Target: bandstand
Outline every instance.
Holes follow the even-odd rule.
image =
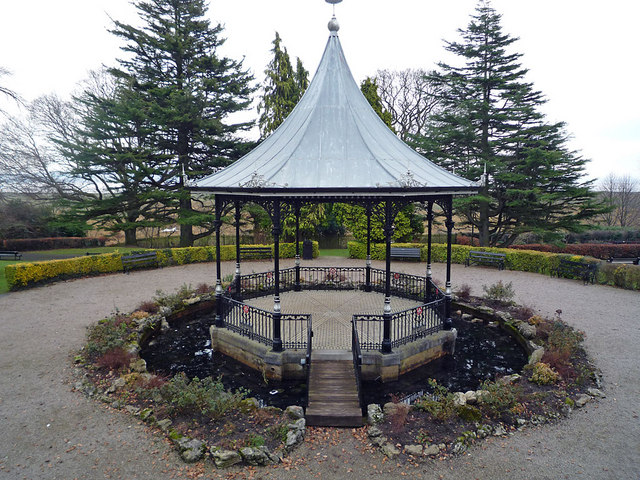
[[[200,180],[191,188],[194,193],[205,192],[214,196],[216,229],[216,315],[211,337],[214,347],[263,372],[267,377],[282,378],[308,375],[309,401],[306,414],[308,423],[318,425],[357,425],[361,419],[359,383],[362,376],[387,381],[444,353],[455,340],[455,331],[451,332],[451,267],[452,202],[454,195],[468,195],[478,192],[476,184],[453,174],[428,161],[405,144],[383,123],[362,94],[351,74],[338,37],[339,24],[334,16],[329,23],[330,36],[317,72],[302,99],[280,127],[251,152],[230,166]],[[300,265],[299,211],[306,204],[334,202],[362,205],[367,213],[368,240],[371,232],[371,218],[375,216],[383,221],[386,244],[386,264],[384,269],[374,268],[371,262],[371,241],[367,240],[367,259],[361,267],[325,267]],[[380,293],[379,314],[353,314],[351,334],[351,351],[323,351],[313,347],[311,315],[307,313],[282,313],[281,293],[309,290],[354,290]],[[427,210],[428,224],[425,276],[416,276],[392,271],[390,255],[395,216],[408,203],[419,203]],[[273,270],[242,275],[239,229],[242,206],[248,203],[259,204],[269,213],[273,224]],[[447,259],[445,288],[443,293],[431,280],[431,237],[434,211],[439,208],[444,216],[447,233]],[[234,211],[236,238],[236,277],[229,288],[223,290],[221,274],[220,226],[223,212]],[[280,242],[282,221],[289,214],[296,218],[296,265],[284,269],[280,267]],[[272,295],[274,308],[267,310],[248,304],[249,299]],[[416,303],[411,308],[393,312],[392,298],[410,299]],[[326,0],[335,4],[342,0]]]

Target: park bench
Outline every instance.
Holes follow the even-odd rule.
[[[392,247],[390,257],[392,259],[415,259],[420,261],[421,255],[421,249],[419,248],[395,247]]]
[[[505,266],[506,254],[502,253],[491,252],[477,251],[469,251],[467,258],[465,262],[465,266],[469,266],[473,263],[480,265],[497,266],[500,270],[504,270]]]
[[[268,247],[240,246],[240,254],[242,259],[255,259],[272,258],[272,247]]]
[[[123,255],[121,258],[123,269],[123,271],[128,272],[133,269],[139,268],[152,267],[158,267],[158,261],[157,254],[154,250],[149,252],[133,253],[129,255]]]
[[[619,264],[628,264],[639,265],[640,263],[640,257],[610,257],[607,261],[608,263]]]
[[[570,259],[561,258],[558,266],[554,271],[550,272],[560,278],[560,277],[569,278],[577,278],[583,280],[585,285],[589,283],[593,284],[594,283],[597,270],[597,264],[592,264],[583,262],[568,260]]]
[[[0,259],[4,258],[5,257],[10,258],[8,257],[13,257],[14,260],[21,260],[23,254],[18,251],[0,251]]]

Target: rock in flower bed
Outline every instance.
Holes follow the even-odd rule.
[[[483,299],[469,298],[464,302],[456,301],[457,315],[464,321],[478,321],[502,328],[524,347],[529,355],[529,363],[521,373],[483,382],[474,390],[463,392],[451,392],[433,380],[427,380],[429,393],[420,398],[411,405],[391,402],[382,406],[370,405],[368,435],[370,443],[379,447],[384,454],[390,457],[421,458],[464,453],[472,444],[486,437],[509,435],[530,425],[538,425],[559,419],[593,400],[603,396],[598,374],[590,362],[583,347],[584,333],[574,329],[561,320],[558,313],[554,318],[546,318],[536,315],[529,309],[520,307],[507,302],[492,302],[488,307]]]
[[[118,313],[100,321],[89,329],[86,344],[75,358],[77,379],[75,388],[118,409],[122,409],[164,432],[178,451],[185,462],[192,463],[208,457],[217,466],[221,468],[237,464],[266,465],[277,463],[304,439],[305,424],[302,407],[292,406],[284,411],[270,407],[262,408],[245,390],[227,391],[218,378],[190,379],[181,373],[168,378],[148,372],[145,361],[139,355],[140,345],[158,332],[168,328],[168,318],[174,318],[215,300],[208,287],[202,285],[195,292],[185,286],[173,295],[158,295],[153,301],[142,303],[137,310],[129,314]]]

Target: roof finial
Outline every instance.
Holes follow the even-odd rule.
[[[333,16],[328,25],[328,27],[332,35],[336,35],[340,27],[335,15],[335,5],[338,3],[342,2],[342,0],[324,0],[328,3],[332,4],[333,6]]]

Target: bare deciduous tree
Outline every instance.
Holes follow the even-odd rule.
[[[610,172],[601,182],[600,187],[601,193],[606,203],[611,207],[610,211],[602,215],[601,219],[604,224],[608,226],[619,226],[624,227],[638,225],[640,224],[640,186],[639,182],[628,174],[618,176]]]
[[[375,77],[378,87],[378,91],[383,107],[393,115],[393,127],[400,138],[405,142],[410,136],[423,134],[431,113],[436,109],[438,104],[435,86],[428,81],[425,71],[420,69],[407,69],[402,71],[378,70]]]

